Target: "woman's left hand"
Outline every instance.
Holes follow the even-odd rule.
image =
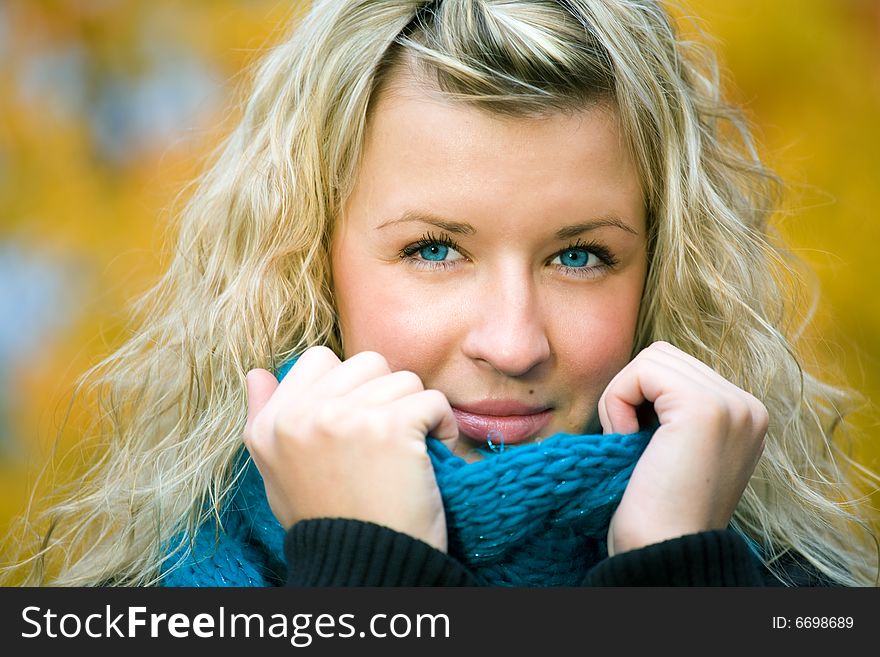
[[[612,379],[598,402],[599,417],[605,433],[632,433],[639,430],[636,409],[645,402],[651,402],[660,424],[636,466],[609,528],[608,549],[610,555],[689,534],[726,527],[761,456],[769,420],[765,406],[753,396],[734,385],[702,362],[665,342],[656,342],[642,351]]]

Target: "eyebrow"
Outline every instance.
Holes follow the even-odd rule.
[[[607,216],[607,217],[579,223],[564,227],[555,232],[556,238],[563,239],[568,239],[589,231],[604,227],[614,227],[637,236],[638,232],[628,224],[621,219],[615,216]]]
[[[454,234],[465,235],[472,235],[476,233],[476,229],[469,223],[453,221],[430,213],[408,210],[399,218],[386,221],[379,225],[376,229],[382,229],[392,225],[410,222],[417,222],[430,224]],[[569,239],[589,231],[605,227],[614,227],[637,236],[638,232],[618,217],[614,216],[607,216],[602,218],[578,223],[563,227],[556,231],[555,236],[561,240]]]
[[[471,235],[476,233],[476,229],[471,224],[452,221],[430,213],[407,210],[401,217],[384,222],[377,227],[378,230],[393,225],[410,222],[419,222],[434,225],[448,232],[464,235]]]

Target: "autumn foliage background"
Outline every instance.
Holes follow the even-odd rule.
[[[125,340],[126,303],[152,283],[168,259],[167,229],[184,188],[234,121],[247,68],[284,33],[285,21],[309,3],[293,0],[218,0],[186,3],[167,0],[9,0],[0,3],[0,422],[0,537],[26,506],[35,475],[45,463],[52,463],[50,473],[64,479],[83,459],[75,444],[89,409],[68,410],[76,377]],[[797,252],[814,266],[821,295],[810,336],[826,373],[843,377],[865,395],[867,405],[853,417],[866,438],[856,454],[877,471],[880,467],[880,427],[872,405],[880,392],[880,256],[880,2],[867,0],[691,0],[684,8],[713,39],[728,75],[728,91],[754,121],[764,157],[790,184],[790,196],[776,221]]]

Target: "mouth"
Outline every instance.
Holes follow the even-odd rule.
[[[535,438],[546,428],[552,418],[552,408],[528,406],[516,402],[504,401],[491,401],[465,406],[453,406],[453,410],[460,432],[469,438],[479,443],[490,443],[496,445],[512,445],[526,442]]]

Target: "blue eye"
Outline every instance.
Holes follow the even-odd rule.
[[[449,252],[449,247],[440,243],[435,242],[421,247],[418,251],[419,256],[426,261],[441,261],[445,260]]]
[[[450,237],[443,235],[436,237],[428,233],[416,242],[405,247],[399,254],[401,258],[421,267],[431,269],[442,269],[453,266],[459,260],[464,260],[456,244]]]
[[[594,278],[601,276],[609,270],[615,267],[618,261],[606,246],[595,242],[585,244],[579,243],[572,244],[557,253],[549,263],[559,268],[563,274],[571,276]]]
[[[578,248],[570,247],[560,252],[553,261],[564,267],[573,268],[584,268],[589,265],[592,267],[602,264],[601,258],[593,250],[577,247]]]
[[[586,266],[590,258],[590,252],[584,249],[577,248],[579,249],[567,249],[559,254],[560,261],[563,266],[577,268]]]

